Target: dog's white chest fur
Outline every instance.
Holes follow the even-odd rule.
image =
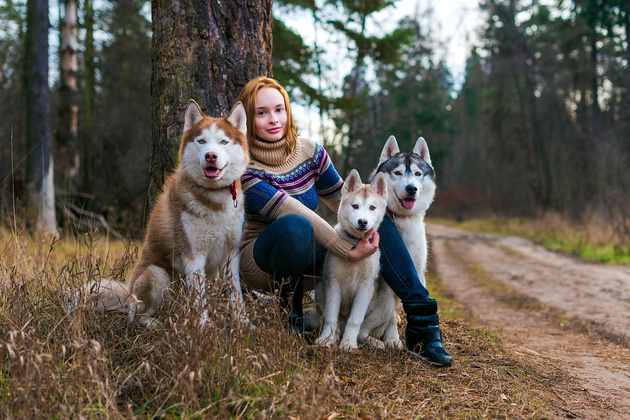
[[[175,284],[174,277],[184,276],[191,296],[202,309],[200,322],[205,324],[210,310],[206,296],[206,284],[221,278],[231,288],[230,304],[243,324],[248,324],[240,287],[238,249],[244,223],[244,204],[239,180],[247,168],[248,156],[246,137],[247,129],[246,114],[242,103],[237,103],[227,118],[209,118],[194,101],[190,101],[186,112],[184,130],[179,156],[180,164],[167,182],[150,216],[143,250],[126,286],[111,280],[98,285],[99,303],[104,310],[127,310],[131,321],[137,320],[145,326],[154,327],[158,324],[154,317],[164,299],[168,297],[167,291]],[[93,290],[93,285],[87,285],[88,290]]]
[[[359,342],[365,342],[378,348],[391,347],[401,348],[402,344],[398,336],[395,309],[395,300],[392,290],[379,278],[380,264],[380,250],[377,249],[375,253],[357,262],[348,262],[330,253],[327,255],[324,266],[324,279],[316,287],[317,313],[324,312],[324,323],[320,337],[315,342],[320,345],[330,346],[338,341],[338,335],[343,331],[340,348],[347,351],[356,351]],[[334,227],[339,237],[353,241],[356,246],[360,237],[369,234],[370,230],[377,230],[385,213],[387,192],[384,175],[377,175],[371,185],[362,185],[357,170],[352,170],[345,183],[338,215],[339,224]]]
[[[384,147],[375,173],[386,173],[388,188],[388,209],[393,215],[393,222],[401,236],[410,255],[422,284],[426,287],[425,274],[426,270],[428,253],[424,219],[427,210],[433,201],[436,189],[435,178],[435,172],[432,166],[428,146],[423,137],[419,137],[411,153],[400,152],[396,139],[391,135]]]
[[[428,252],[425,228],[424,213],[420,213],[412,216],[402,217],[394,217],[393,223],[399,232],[408,251],[413,261],[419,277],[424,286],[426,287],[425,275],[427,262]]]
[[[343,260],[333,255],[328,256],[325,263],[324,274],[324,278],[332,280],[343,284],[331,284],[330,287],[338,287],[341,298],[341,304],[339,314],[346,319],[349,316],[355,297],[361,288],[368,288],[375,291],[378,280],[378,275],[380,267],[380,251],[379,251],[357,263]],[[336,225],[335,229],[339,234],[342,229],[340,225]]]
[[[230,201],[225,212],[208,212],[207,217],[200,217],[195,214],[183,211],[180,216],[187,241],[190,245],[192,255],[205,257],[205,267],[210,277],[215,278],[219,275],[219,270],[226,262],[226,250],[236,250],[240,241],[244,217],[243,212],[235,210]]]

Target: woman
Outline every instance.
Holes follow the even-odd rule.
[[[355,247],[340,238],[329,224],[315,213],[320,197],[334,212],[338,209],[343,182],[322,146],[307,138],[298,138],[287,93],[279,83],[270,78],[259,77],[247,83],[239,97],[246,110],[250,159],[250,167],[241,180],[245,192],[246,218],[241,250],[241,276],[250,287],[260,290],[278,290],[281,302],[289,315],[289,325],[299,332],[303,329],[302,308],[303,286],[305,276],[320,274],[326,254],[330,252],[349,261],[358,261],[376,252],[380,244],[382,252],[381,263],[383,276],[395,293],[400,297],[407,315],[406,344],[410,352],[438,366],[450,366],[452,359],[442,346],[436,304],[422,284],[401,238],[390,219],[386,217],[377,233],[367,233]]]

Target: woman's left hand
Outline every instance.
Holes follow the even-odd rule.
[[[380,238],[377,232],[371,229],[365,233],[365,234],[357,244],[356,246],[349,251],[348,256],[348,261],[352,262],[356,262],[361,260],[374,254],[378,249]]]

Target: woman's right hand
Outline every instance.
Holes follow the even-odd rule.
[[[374,254],[378,249],[380,238],[377,232],[371,229],[365,233],[365,234],[357,244],[356,246],[349,251],[348,256],[348,262],[356,262],[361,260]]]

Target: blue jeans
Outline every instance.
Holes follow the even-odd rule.
[[[303,274],[313,274],[321,276],[327,249],[314,241],[313,230],[309,221],[301,216],[289,215],[275,220],[260,234],[255,243],[253,253],[256,264],[267,273],[273,275],[280,292],[281,298],[288,293],[293,293],[293,313],[301,313],[302,281]],[[381,256],[381,275],[404,304],[426,302],[429,297],[429,291],[422,285],[410,255],[390,217],[385,216],[379,228]],[[291,278],[290,283],[283,286],[283,280]]]
[[[313,229],[309,221],[304,217],[295,215],[288,215],[274,221],[266,227],[256,240],[253,251],[254,260],[260,269],[269,274],[273,275],[282,305],[298,316],[302,316],[303,274],[322,276],[323,265],[327,251],[324,247],[314,241]]]
[[[401,300],[403,304],[426,302],[429,298],[429,292],[422,284],[419,277],[412,259],[398,231],[389,216],[386,214],[378,230],[380,236],[381,264],[381,273],[386,282],[394,292]]]

